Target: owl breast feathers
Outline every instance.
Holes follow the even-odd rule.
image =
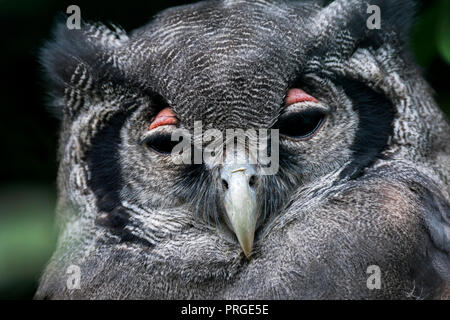
[[[450,293],[450,127],[407,50],[407,35],[415,7],[408,1],[369,1],[381,11],[381,28],[368,28],[368,2],[360,0],[336,0],[325,6],[318,1],[228,1],[206,1],[162,11],[143,27],[128,33],[117,27],[85,23],[79,29],[69,30],[64,21],[55,27],[54,37],[41,52],[54,108],[61,118],[58,182],[59,198],[57,210],[60,228],[58,246],[41,279],[36,299],[161,299],[184,298],[207,299],[424,299],[448,298]],[[79,279],[70,285],[67,272],[75,267],[79,272]]]

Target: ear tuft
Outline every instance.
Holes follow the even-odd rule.
[[[325,42],[329,41],[333,42],[339,32],[348,31],[353,39],[362,41],[369,38],[374,42],[400,41],[404,43],[407,39],[409,31],[415,17],[417,6],[416,1],[406,0],[335,0],[319,12],[315,20],[317,21],[316,27],[313,31],[314,37],[317,37]],[[378,10],[380,23],[379,28],[369,28],[367,22],[376,13],[369,10],[369,6],[376,6]]]
[[[81,29],[69,29],[66,25],[66,17],[62,15],[57,18],[57,22],[53,31],[53,39],[45,44],[40,53],[40,62],[44,69],[45,76],[48,81],[54,101],[58,108],[62,107],[60,102],[65,93],[67,88],[75,89],[78,94],[89,91],[94,84],[105,74],[105,67],[108,67],[109,57],[113,54],[115,49],[119,47],[129,39],[123,30],[116,27],[112,30],[101,24],[91,24],[82,22]]]
[[[406,40],[407,37],[414,21],[414,19],[417,13],[417,2],[413,0],[380,0],[382,1],[373,1],[375,4],[379,2],[379,6],[381,11],[381,30],[389,32],[395,32],[401,40]]]

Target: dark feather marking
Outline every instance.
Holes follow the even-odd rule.
[[[146,246],[153,246],[150,242],[133,234],[124,228],[129,224],[129,214],[126,209],[121,206],[121,202],[119,196],[119,192],[123,183],[121,176],[121,170],[119,162],[119,148],[121,143],[120,130],[125,120],[128,116],[128,112],[119,112],[112,117],[108,125],[96,134],[93,140],[92,148],[87,155],[88,161],[92,176],[89,185],[96,196],[97,200],[97,206],[102,214],[97,217],[96,223],[108,228],[114,234],[120,237],[122,241],[141,243]]]
[[[377,93],[362,83],[348,79],[338,79],[337,84],[340,84],[348,97],[352,100],[353,106],[359,117],[359,123],[354,142],[350,147],[354,155],[354,159],[342,172],[340,176],[342,178],[346,177],[355,178],[360,175],[363,169],[368,166],[380,156],[383,149],[387,146],[388,140],[393,131],[392,124],[395,114],[394,108],[392,104],[387,98],[382,95]]]

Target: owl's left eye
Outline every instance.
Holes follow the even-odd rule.
[[[326,116],[326,114],[324,111],[317,109],[312,109],[308,110],[292,112],[280,116],[274,128],[279,129],[279,134],[289,137],[299,139],[306,139],[311,137],[319,130],[323,123]]]

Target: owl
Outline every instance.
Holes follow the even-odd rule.
[[[414,12],[411,1],[355,0],[315,1],[225,0],[202,2],[168,9],[158,14],[146,25],[129,33],[115,26],[83,22],[80,29],[69,30],[64,21],[55,26],[54,37],[43,49],[41,58],[49,84],[52,106],[60,116],[57,220],[59,229],[58,245],[41,279],[35,298],[44,299],[446,299],[450,291],[450,133],[448,121],[433,99],[432,92],[408,51],[407,36]],[[250,143],[265,145],[273,170],[260,161],[252,161]],[[207,161],[208,133],[214,135],[215,161]],[[379,9],[379,28],[369,28],[370,8]],[[246,141],[244,148],[226,149],[226,145]],[[251,133],[228,137],[227,132]]]

